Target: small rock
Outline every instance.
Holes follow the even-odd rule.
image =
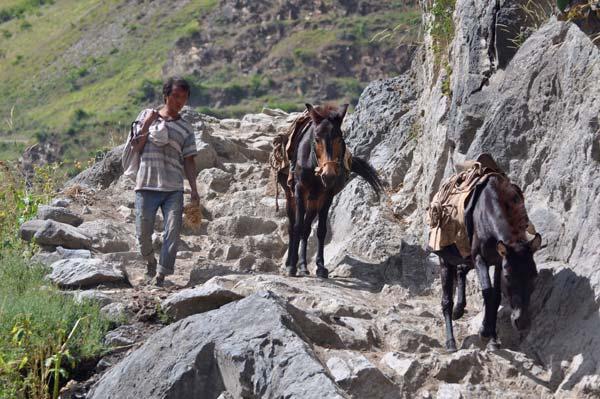
[[[91,246],[91,239],[84,233],[85,229],[80,229],[71,225],[50,220],[46,220],[42,226],[36,232],[33,237],[36,243],[43,245],[61,246],[66,248],[77,249],[89,249]]]
[[[86,301],[97,303],[101,307],[103,307],[111,303],[112,303],[112,299],[107,295],[101,292],[94,290],[87,290],[83,291],[75,292],[74,299],[76,303],[82,303]]]
[[[51,265],[52,271],[48,276],[50,280],[61,287],[68,288],[89,287],[101,284],[124,284],[128,283],[127,278],[123,270],[115,265],[100,259],[64,259],[56,262]]]
[[[78,227],[83,231],[92,239],[92,249],[105,253],[112,252],[120,252],[129,251],[130,247],[127,238],[131,235],[126,229],[110,220],[101,219],[99,220],[85,222]]]
[[[233,178],[231,174],[224,171],[218,168],[209,168],[201,171],[198,176],[198,182],[205,184],[208,188],[219,193],[223,193],[227,191],[231,185]]]
[[[96,370],[99,372],[103,371],[111,367],[112,367],[112,363],[104,358],[103,358],[97,363],[96,368]]]
[[[230,302],[243,298],[242,296],[227,289],[218,284],[213,278],[200,287],[182,290],[168,297],[161,305],[166,314],[176,320],[181,319],[193,314],[202,313],[207,311],[216,309]]]
[[[191,259],[193,256],[193,252],[191,251],[181,251],[177,252],[177,258],[180,259]]]
[[[240,126],[241,121],[237,119],[223,119],[219,121],[220,128],[221,127],[228,130],[238,129]]]
[[[82,213],[85,214],[90,214],[92,213],[91,209],[87,206],[84,206],[82,210]]]
[[[127,312],[126,307],[123,303],[117,302],[113,302],[101,308],[100,311],[106,318],[113,322],[118,323],[122,322],[127,319],[130,315],[128,311]]]
[[[51,206],[57,207],[61,207],[65,208],[69,206],[71,204],[71,200],[64,198],[56,198],[51,202]]]
[[[263,107],[261,112],[266,115],[274,117],[286,117],[290,114],[280,109],[272,109],[265,107]]]
[[[20,236],[22,240],[27,241],[31,241],[37,231],[41,229],[45,225],[46,221],[42,220],[30,220],[21,224],[19,231]]]
[[[52,220],[63,223],[75,226],[77,227],[83,223],[83,219],[72,211],[63,207],[57,207],[53,206],[41,205],[38,209],[37,218],[41,220]]]
[[[358,353],[347,351],[333,351],[334,355],[327,360],[327,365],[334,380],[349,393],[352,398],[373,398],[390,399],[399,397],[399,389],[386,377],[364,356]]]
[[[437,395],[437,399],[463,399],[463,396],[461,392],[461,384],[444,384],[446,383],[440,385],[438,388]]]

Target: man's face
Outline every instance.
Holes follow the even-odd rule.
[[[188,92],[182,88],[177,86],[174,86],[169,96],[167,96],[166,102],[168,107],[173,110],[179,113],[179,112],[183,107],[186,103],[188,99]]]

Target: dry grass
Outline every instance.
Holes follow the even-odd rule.
[[[203,218],[202,210],[200,204],[190,203],[185,205],[183,211],[183,223],[184,227],[193,230],[199,228]]]

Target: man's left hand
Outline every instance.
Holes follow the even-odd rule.
[[[191,203],[198,205],[200,201],[199,195],[197,191],[192,191],[191,194]]]

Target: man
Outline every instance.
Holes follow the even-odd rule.
[[[136,121],[132,149],[140,153],[140,161],[135,187],[136,231],[141,253],[147,263],[147,276],[150,280],[156,275],[155,285],[163,286],[165,276],[173,273],[182,222],[183,204],[183,184],[184,172],[191,186],[191,202],[196,203],[200,202],[196,185],[196,171],[194,159],[197,152],[193,130],[190,124],[181,117],[180,112],[190,96],[190,86],[183,78],[174,77],[168,79],[163,86],[164,105],[158,110],[148,109],[141,112]],[[164,228],[163,243],[158,265],[152,247],[152,237],[156,213],[160,206],[164,220]]]

